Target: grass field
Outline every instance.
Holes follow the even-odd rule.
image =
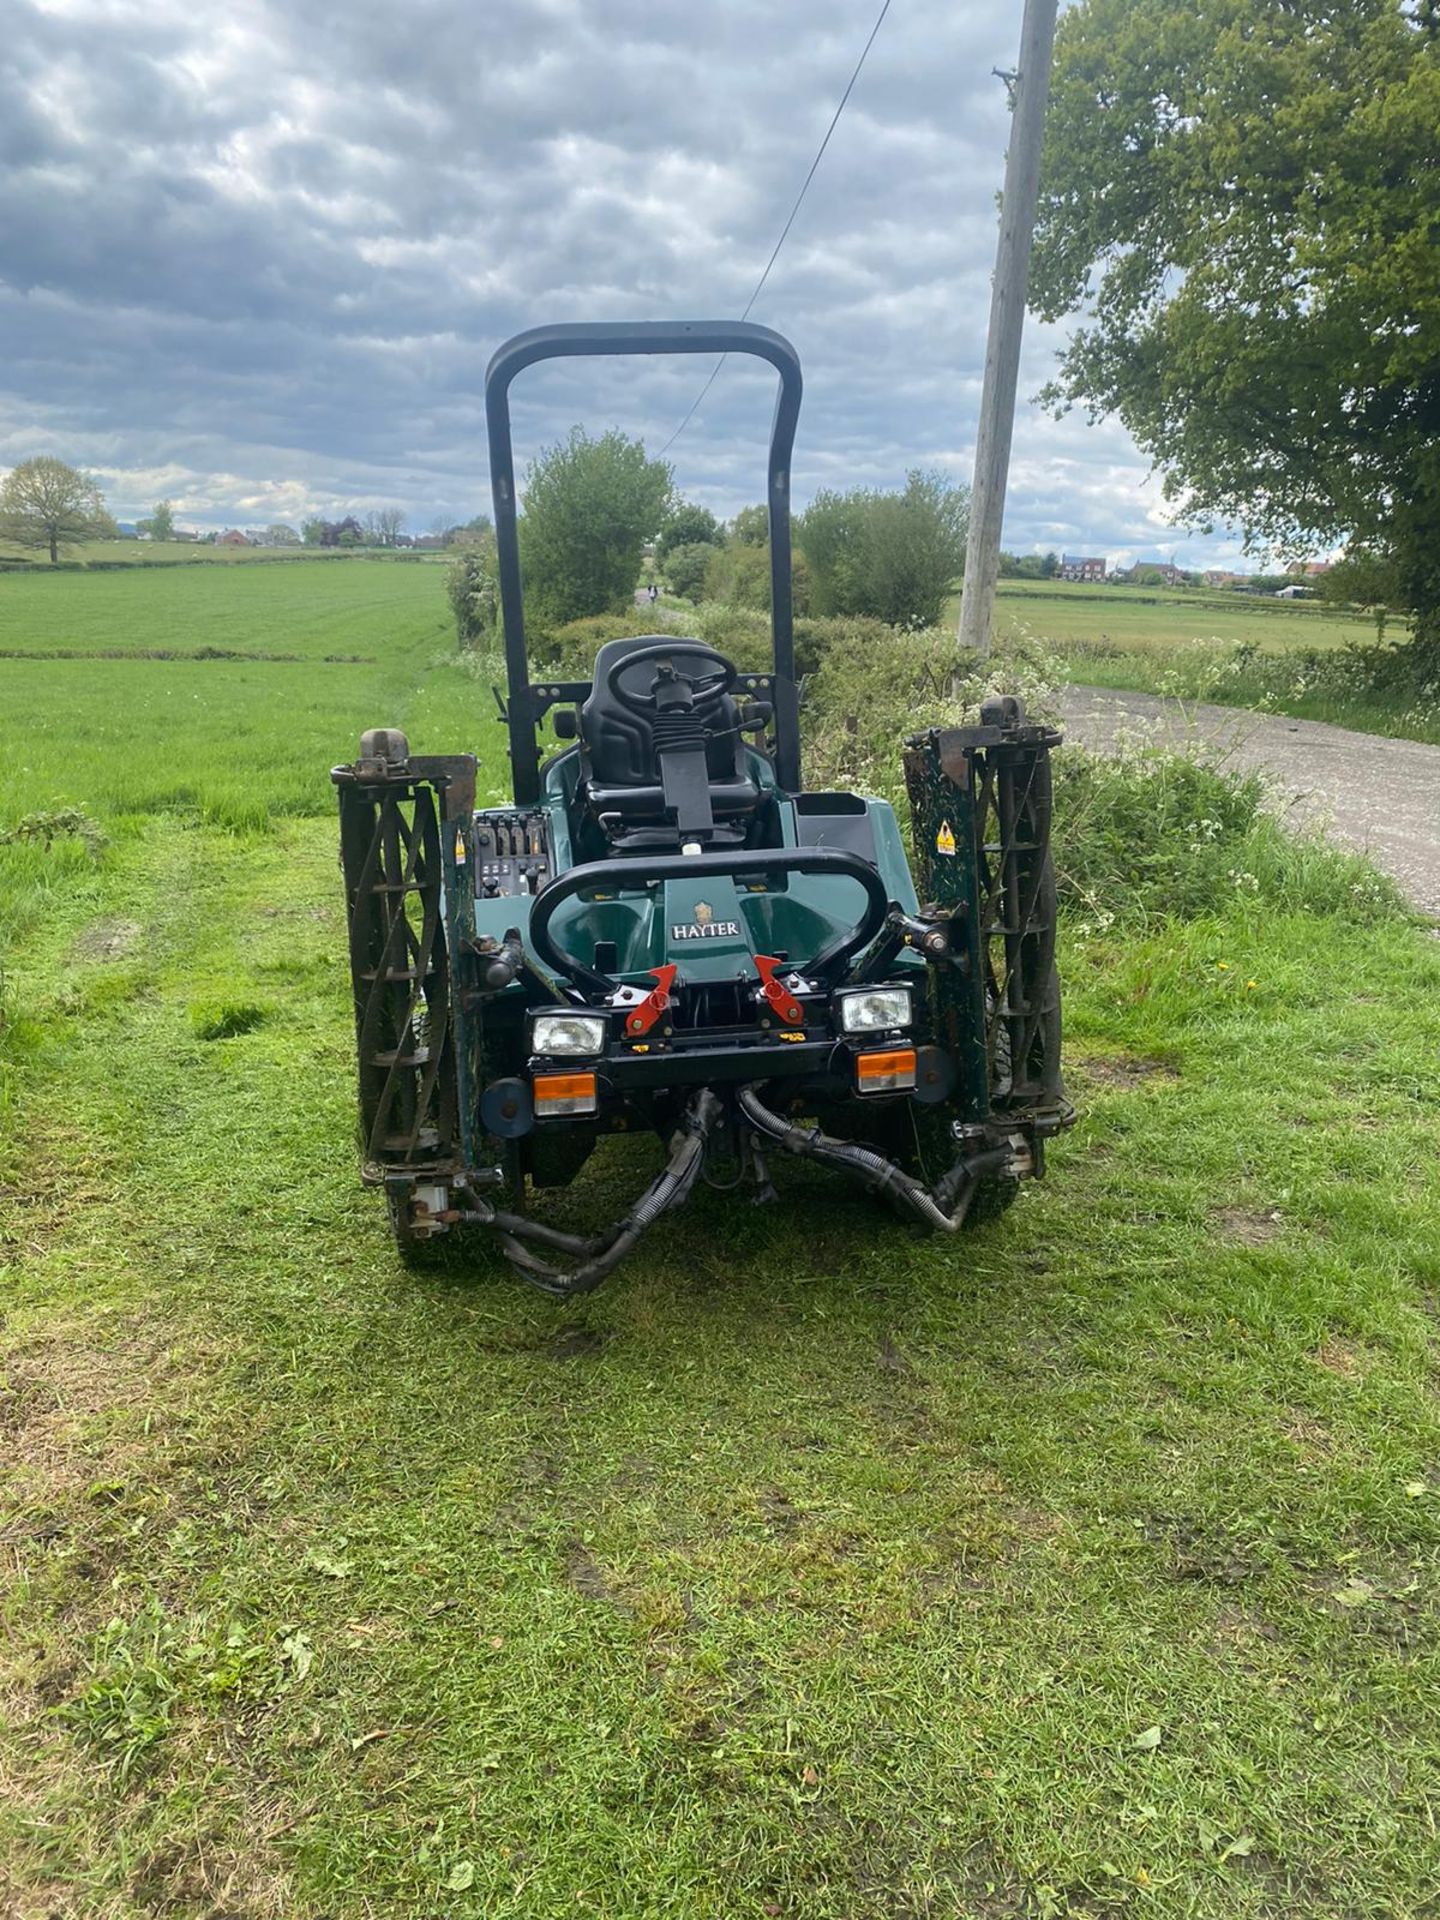
[[[10,732],[0,815],[81,805],[109,839],[0,847],[9,988],[28,1023],[0,1136],[0,1545],[0,1913],[21,1920],[636,1916],[858,1920],[1419,1916],[1435,1912],[1440,1428],[1434,1393],[1440,1250],[1440,946],[1401,918],[1277,912],[1242,892],[1205,919],[1066,938],[1072,1078],[1085,1119],[1052,1153],[1052,1178],[999,1223],[946,1246],[914,1239],[859,1198],[797,1175],[769,1211],[705,1193],[587,1305],[559,1310],[489,1268],[420,1281],[400,1270],[353,1167],[348,990],[327,769],[365,723],[397,720],[428,748],[477,745],[493,788],[504,767],[484,685],[451,662],[438,573],[351,567],[0,579],[0,643],[87,657],[0,661]],[[204,636],[301,662],[157,659]],[[205,1042],[194,1016],[218,999],[249,1009],[249,1032]],[[589,1176],[600,1213],[641,1178],[636,1165]],[[92,661],[120,635],[134,659]]]
[[[1294,602],[1197,589],[1135,588],[1097,584],[1005,580],[998,585],[997,627],[1003,632],[1020,628],[1049,640],[1062,650],[1092,650],[1099,660],[1110,650],[1144,659],[1193,645],[1213,647],[1224,655],[1237,646],[1251,646],[1268,653],[1306,647],[1326,649],[1374,639],[1374,620],[1316,603]],[[959,592],[952,595],[942,619],[947,627],[958,623]]]
[[[1380,734],[1440,742],[1440,708],[1431,698],[1370,692],[1364,673],[1315,671],[1310,658],[1339,665],[1342,649],[1374,647],[1377,637],[1374,618],[1356,611],[1192,589],[1146,589],[1002,581],[996,627],[1000,634],[1029,634],[1051,652],[1056,676],[1078,683],[1264,708]],[[1405,623],[1391,619],[1385,633],[1391,643],[1404,640]],[[958,617],[958,595],[946,613],[947,623]]]
[[[59,571],[82,566],[101,568],[128,567],[168,567],[178,564],[205,563],[231,564],[305,562],[342,563],[358,556],[331,549],[298,546],[286,548],[236,547],[182,541],[162,542],[115,540],[81,543],[62,552]],[[50,565],[46,551],[9,546],[0,540],[0,562],[24,562],[26,567],[46,571]],[[400,557],[402,564],[442,564],[446,556],[442,552],[405,550],[403,556],[371,550],[362,557],[388,563]]]

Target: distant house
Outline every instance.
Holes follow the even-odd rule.
[[[1187,573],[1172,562],[1150,561],[1137,561],[1130,571],[1129,579],[1133,584],[1160,585],[1168,587],[1182,586],[1188,583]]]
[[[1206,587],[1217,588],[1231,587],[1243,584],[1249,576],[1231,570],[1217,569],[1208,569],[1202,577]]]
[[[441,550],[446,548],[449,543],[448,536],[444,534],[428,534],[415,538],[413,544],[416,549],[431,550]]]
[[[1294,578],[1314,580],[1319,579],[1329,572],[1332,563],[1328,561],[1297,561],[1289,563],[1285,571]]]
[[[233,548],[240,547],[248,547],[253,544],[250,538],[242,531],[235,529],[227,529],[217,537],[215,544]]]
[[[1060,567],[1060,578],[1069,581],[1104,582],[1107,576],[1107,563],[1103,557],[1082,557],[1062,555]]]

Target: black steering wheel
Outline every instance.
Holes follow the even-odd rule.
[[[623,707],[642,716],[649,716],[657,710],[655,693],[635,693],[621,684],[620,676],[634,666],[653,659],[672,660],[676,654],[698,655],[715,664],[714,670],[695,679],[687,672],[683,677],[689,682],[695,703],[735,687],[739,670],[729,658],[703,643],[687,640],[659,640],[648,643],[617,659],[605,675],[605,689],[608,696]]]

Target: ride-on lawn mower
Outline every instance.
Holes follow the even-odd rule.
[[[364,1180],[384,1189],[399,1250],[413,1260],[459,1229],[487,1229],[525,1279],[561,1298],[593,1289],[659,1216],[684,1202],[699,1179],[772,1198],[771,1163],[798,1154],[853,1178],[921,1227],[947,1231],[1005,1208],[1022,1178],[1042,1173],[1045,1141],[1073,1117],[1062,1090],[1053,875],[1049,851],[1052,729],[1027,723],[1017,698],[989,700],[975,726],[925,731],[907,741],[904,760],[919,872],[916,890],[893,809],[882,799],[804,788],[792,625],[789,484],[802,374],[790,343],[756,324],[561,325],[520,334],[497,352],[486,375],[486,400],[507,674],[513,804],[477,810],[474,755],[416,756],[395,729],[366,732],[356,762],[336,769],[357,1029]],[[508,388],[522,369],[553,356],[664,353],[758,355],[780,375],[768,460],[773,667],[752,674],[696,639],[650,633],[601,645],[590,681],[531,680],[524,627]],[[559,1230],[532,1214],[540,1190],[568,1185],[607,1136],[653,1131],[665,1145],[665,1166],[620,1221],[590,1238]],[[536,731],[548,715],[563,746],[541,764]]]

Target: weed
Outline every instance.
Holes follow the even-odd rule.
[[[244,999],[221,998],[191,1001],[189,1009],[190,1024],[195,1035],[203,1041],[213,1041],[235,1037],[250,1033],[266,1019],[267,1009],[258,1003]]]

